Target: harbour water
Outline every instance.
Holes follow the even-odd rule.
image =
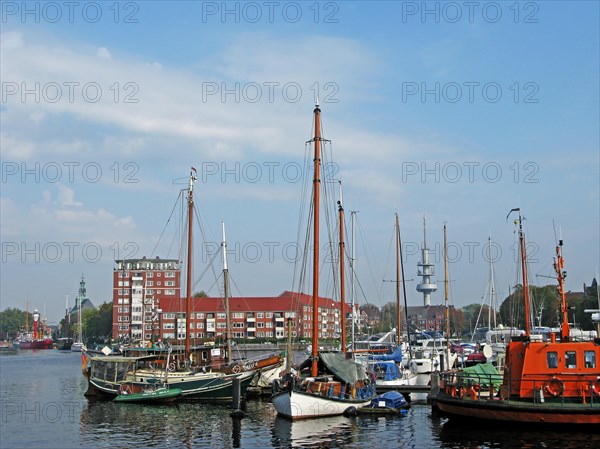
[[[294,422],[278,418],[268,400],[249,400],[245,405],[246,417],[240,420],[229,418],[229,404],[183,403],[165,406],[155,406],[88,401],[83,395],[86,389],[86,381],[81,373],[81,354],[49,351],[21,351],[15,355],[1,355],[0,363],[0,448],[144,448],[148,447],[191,448],[283,448],[300,447],[323,448],[374,448],[381,449],[414,448],[600,448],[600,433],[518,429],[497,426],[482,428],[478,425],[457,426],[434,414],[427,403],[416,401],[405,415],[393,417],[340,417]]]

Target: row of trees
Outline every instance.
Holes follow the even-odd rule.
[[[98,309],[87,309],[82,312],[83,333],[84,341],[89,344],[96,342],[108,342],[112,335],[112,303],[108,302],[103,304]],[[12,340],[20,333],[25,331],[25,324],[28,320],[29,328],[30,332],[33,324],[33,316],[31,312],[27,312],[16,308],[8,308],[0,312],[0,340]],[[66,317],[63,318],[53,331],[53,338],[63,337],[68,331],[73,338],[78,334],[79,326],[78,322],[72,322],[70,326],[70,332]]]
[[[453,335],[464,336],[472,335],[476,327],[488,326],[488,316],[491,316],[491,323],[506,326],[513,326],[523,329],[525,325],[522,285],[516,285],[513,291],[501,304],[498,311],[489,310],[489,306],[484,304],[470,304],[459,309],[451,308],[450,313],[451,331]],[[537,326],[558,327],[561,318],[558,313],[560,301],[556,287],[552,285],[542,287],[530,286],[530,293],[532,301],[534,324]],[[575,322],[582,330],[591,330],[595,329],[591,314],[584,311],[588,309],[595,309],[599,307],[597,282],[594,278],[591,286],[585,287],[583,293],[569,293],[566,298],[569,309],[569,323]],[[379,317],[378,324],[371,326],[371,333],[384,332],[397,326],[396,302],[389,302],[380,308],[372,304],[361,306],[361,311],[365,311],[370,318]]]
[[[0,313],[0,340],[12,340],[21,332],[25,330],[25,324],[27,320],[31,328],[33,321],[33,316],[31,312],[27,312],[16,308],[8,308],[1,312]]]

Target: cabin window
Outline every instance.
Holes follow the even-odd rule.
[[[584,354],[584,358],[585,368],[596,368],[596,355],[595,351],[585,351]]]
[[[547,355],[547,364],[548,368],[558,368],[558,357],[557,352],[548,352]]]
[[[92,377],[94,377],[100,379],[104,379],[105,377],[105,372],[106,362],[97,361],[93,363],[92,373]]]
[[[106,375],[105,380],[109,382],[114,382],[116,381],[115,377],[116,373],[116,364],[114,363],[107,363],[106,370]]]
[[[566,351],[565,356],[565,362],[566,368],[571,369],[573,369],[577,367],[576,358],[576,352],[574,351]]]

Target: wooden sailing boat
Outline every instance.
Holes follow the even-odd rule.
[[[554,261],[554,268],[558,285],[560,326],[560,332],[552,333],[550,341],[543,341],[540,335],[534,335],[532,331],[527,271],[525,236],[523,230],[520,209],[510,210],[519,214],[517,219],[523,281],[525,320],[525,336],[514,336],[507,347],[503,378],[499,389],[493,387],[491,375],[466,376],[461,372],[449,372],[441,374],[440,387],[435,403],[442,413],[455,420],[461,419],[533,424],[564,425],[572,429],[582,425],[600,425],[600,340],[590,341],[573,341],[570,335],[564,286],[565,273],[562,252],[563,241],[559,240]],[[485,397],[480,394],[485,389],[489,392]]]
[[[190,331],[192,291],[192,267],[193,217],[194,209],[193,190],[196,179],[196,171],[193,167],[189,179],[188,202],[187,275],[186,310],[186,333],[184,357],[175,362],[169,363],[170,350],[166,349],[159,351],[154,349],[146,351],[136,347],[137,356],[116,357],[112,356],[99,356],[91,358],[91,367],[88,373],[89,388],[85,396],[102,396],[113,397],[117,395],[121,386],[126,383],[136,389],[146,387],[150,378],[160,382],[166,370],[164,382],[171,388],[180,388],[182,397],[189,399],[208,400],[232,399],[232,386],[234,379],[239,379],[242,395],[257,372],[253,370],[246,371],[231,369],[220,370],[198,365],[200,357],[194,356],[190,338]]]
[[[313,259],[312,326],[310,375],[300,379],[289,372],[280,382],[274,383],[274,393],[271,399],[275,409],[279,415],[293,420],[346,414],[369,404],[374,396],[375,390],[363,366],[347,356],[344,344],[341,352],[331,353],[319,351],[319,214],[321,181],[320,177],[321,163],[321,144],[323,140],[321,136],[320,111],[318,103],[314,110],[314,138],[310,141],[314,142],[314,172],[312,196],[313,236]],[[341,219],[339,228],[343,228],[343,209],[340,200],[339,209]],[[344,233],[341,229],[341,241]],[[340,253],[344,246],[340,244]],[[342,334],[347,331],[342,327]]]

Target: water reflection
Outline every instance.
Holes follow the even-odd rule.
[[[597,448],[600,441],[597,434],[568,430],[555,431],[549,428],[529,428],[522,426],[516,426],[512,424],[488,424],[466,423],[447,421],[442,426],[439,435],[441,447],[448,448],[500,448],[504,449],[511,448],[557,448],[566,449]]]
[[[81,415],[80,433],[82,447],[105,447],[110,446],[131,447],[133,439],[137,447],[183,447],[187,448],[198,447],[232,447],[231,437],[238,442],[233,447],[240,447],[239,426],[236,432],[229,414],[229,408],[224,405],[184,403],[172,405],[162,405],[150,406],[142,404],[116,403],[108,401],[91,401]]]
[[[272,426],[272,443],[273,447],[289,448],[293,447],[316,448],[344,447],[353,442],[355,431],[357,427],[357,419],[338,416],[325,418],[293,421],[278,417],[275,420]]]

